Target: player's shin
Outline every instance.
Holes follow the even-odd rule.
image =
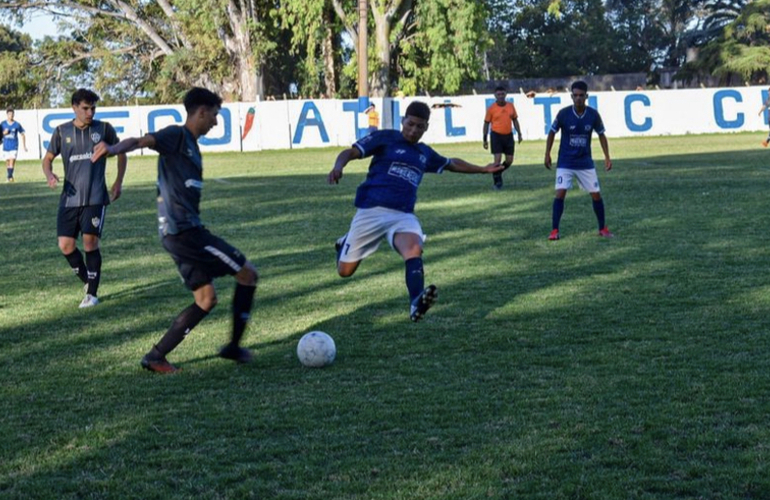
[[[181,312],[174,321],[171,326],[149,354],[157,354],[161,357],[163,357],[179,345],[188,333],[201,321],[208,315],[208,312],[199,307],[196,303],[193,304]]]
[[[416,299],[424,289],[424,274],[422,258],[418,257],[405,260],[405,279],[410,298],[410,303]]]
[[[256,286],[249,286],[238,283],[236,286],[233,301],[233,327],[231,345],[239,345],[244,333],[249,320],[256,288]]]
[[[87,280],[88,288],[87,293],[95,297],[96,297],[100,281],[101,274],[102,260],[100,251],[98,248],[95,250],[85,252],[85,263],[87,271]]]
[[[73,271],[84,284],[89,282],[88,281],[86,264],[84,260],[81,252],[76,248],[73,252],[67,255],[63,255],[68,262]]]

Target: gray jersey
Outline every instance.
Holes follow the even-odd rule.
[[[158,215],[160,235],[177,234],[189,229],[202,226],[199,209],[203,179],[202,157],[196,139],[186,127],[173,125],[151,134],[157,142],[153,148],[159,153],[158,166]]]
[[[78,207],[109,204],[109,196],[107,190],[105,177],[106,157],[102,157],[95,164],[90,161],[94,145],[102,141],[114,146],[119,140],[113,127],[107,122],[94,120],[91,125],[82,129],[76,127],[73,121],[62,124],[55,129],[47,151],[56,156],[61,155],[63,161],[65,181],[60,199],[60,207]]]

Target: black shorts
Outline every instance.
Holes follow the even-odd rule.
[[[57,236],[76,238],[80,233],[94,235],[101,237],[106,211],[106,206],[102,205],[94,205],[96,206],[74,207],[60,207],[57,216]]]
[[[170,253],[187,288],[193,291],[211,282],[218,277],[237,274],[246,263],[247,259],[242,253],[222,239],[212,234],[206,228],[194,228],[175,235],[167,235],[162,238],[163,247]]]
[[[491,154],[503,154],[509,156],[513,156],[514,152],[514,139],[513,134],[499,134],[494,132],[490,132]]]

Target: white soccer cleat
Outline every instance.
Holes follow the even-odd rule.
[[[99,304],[99,302],[98,298],[92,295],[88,294],[87,294],[81,303],[80,302],[79,308],[86,308],[95,306]]]

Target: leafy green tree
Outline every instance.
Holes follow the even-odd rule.
[[[77,46],[70,57],[58,61],[59,65],[68,67],[85,55],[89,78],[103,94],[108,89],[117,97],[139,93],[152,94],[160,102],[176,101],[182,91],[192,85],[203,85],[232,99],[253,100],[262,92],[261,63],[274,46],[269,37],[270,23],[265,22],[273,3],[269,0],[100,0],[6,0],[0,7],[0,14],[22,16],[28,11],[41,10],[75,19],[81,28],[71,39]],[[58,54],[55,49],[46,55]]]
[[[720,77],[723,83],[728,83],[732,74],[740,77],[744,82],[755,83],[767,83],[770,64],[770,0],[755,0],[746,4],[735,19],[724,27],[722,34],[716,39],[709,42],[701,49],[698,59],[685,65],[677,77],[686,80],[702,75],[714,75]]]
[[[31,55],[32,42],[29,36],[19,33],[0,25],[0,96],[4,99],[0,103],[3,110],[9,106],[17,108],[40,106],[43,102],[43,94],[34,75],[30,70],[33,66]]]

